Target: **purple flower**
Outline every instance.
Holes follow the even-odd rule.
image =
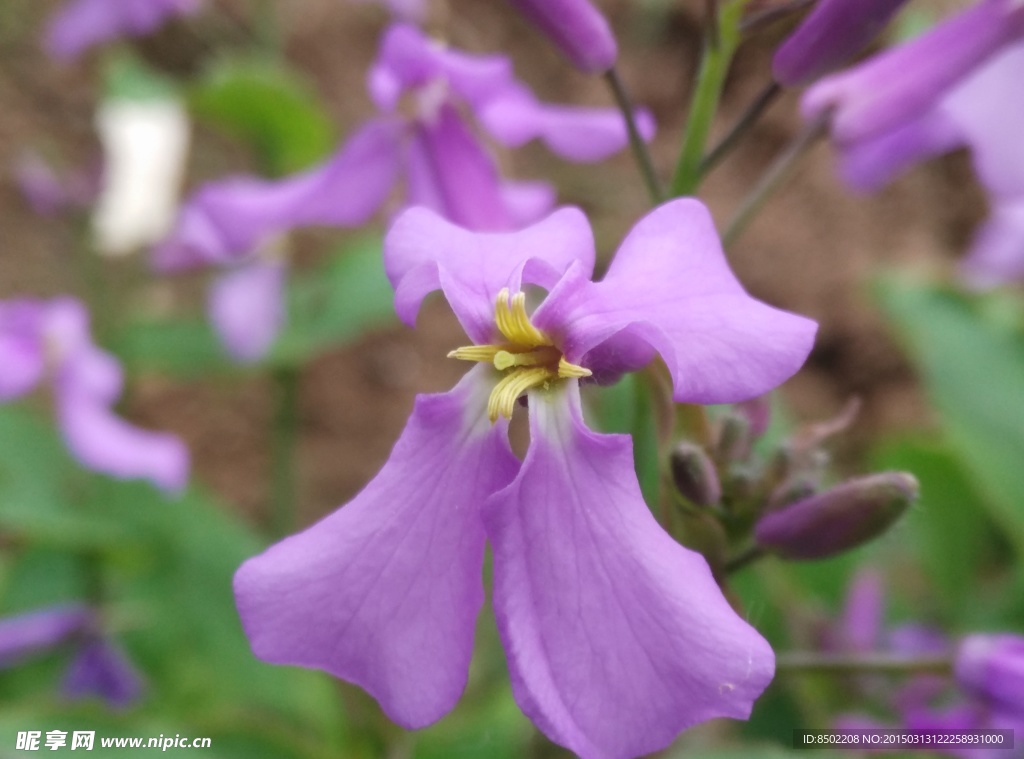
[[[83,171],[71,171],[62,176],[50,164],[34,151],[25,151],[16,161],[13,172],[16,185],[32,210],[42,216],[54,216],[69,210],[85,209],[91,205],[98,195],[99,173]]]
[[[0,669],[9,667],[34,654],[51,649],[65,642],[85,629],[91,622],[92,614],[88,607],[80,604],[66,604],[0,619]]]
[[[664,748],[683,728],[716,716],[744,717],[773,674],[773,654],[765,641],[728,606],[702,557],[680,546],[661,530],[639,494],[629,436],[596,434],[584,424],[579,380],[606,380],[643,366],[659,352],[673,374],[675,399],[703,403],[733,402],[761,394],[796,372],[810,350],[816,326],[806,319],[771,308],[746,294],[727,266],[712,220],[700,202],[683,198],[649,213],[628,235],[602,282],[590,282],[595,256],[592,232],[578,209],[563,209],[519,233],[476,233],[454,226],[426,208],[409,209],[396,220],[385,241],[385,261],[400,318],[411,325],[426,294],[441,289],[473,344],[448,354],[477,364],[449,393],[421,396],[386,465],[352,503],[245,563],[234,578],[242,622],[257,656],[269,661],[319,668],[365,687],[393,720],[410,729],[428,725],[452,708],[466,684],[475,620],[482,603],[481,570],[486,540],[494,551],[494,605],[518,704],[551,739],[586,757],[631,757]],[[528,400],[532,444],[522,462],[512,454],[507,437],[508,419],[522,396]],[[538,295],[533,285],[549,293],[529,316],[526,298]]]
[[[516,8],[548,37],[573,64],[586,73],[604,73],[614,66],[618,53],[616,40],[605,18],[589,0],[509,0],[510,4]]]
[[[1009,44],[1024,35],[1024,8],[1018,0],[980,0],[976,5],[945,21],[919,37],[876,56],[853,68],[821,80],[807,91],[802,101],[802,111],[807,119],[831,111],[832,136],[841,146],[875,137],[916,121],[954,86]]]
[[[199,9],[200,0],[69,0],[51,19],[45,32],[44,47],[49,55],[63,61],[70,61],[82,54],[87,48],[123,37],[137,37],[146,35],[156,30],[168,17],[193,13]]]
[[[776,80],[786,86],[801,86],[841,66],[866,46],[885,26],[907,0],[821,0],[791,35],[780,46],[773,59],[773,73]]]
[[[803,106],[808,116],[834,106],[833,134],[840,154],[840,171],[854,189],[872,192],[914,163],[965,146],[970,149],[975,169],[991,197],[992,214],[976,234],[962,269],[969,280],[982,287],[1024,277],[1024,165],[1018,145],[1020,129],[1024,129],[1024,100],[1016,96],[1018,75],[1024,65],[1024,30],[1024,6],[1005,0],[984,0],[918,38],[845,73],[824,80],[807,92]]]
[[[965,637],[960,644],[956,660],[956,678],[963,688],[1001,711],[1015,711],[1024,723],[1024,636],[1008,634],[992,635],[976,634]]]
[[[495,164],[464,118],[463,111],[471,111],[498,142],[515,147],[537,137],[562,157],[578,161],[597,161],[623,148],[628,140],[623,118],[613,109],[554,106],[541,103],[524,84],[514,78],[509,60],[502,56],[477,56],[446,49],[409,25],[395,25],[385,34],[379,55],[368,75],[368,89],[381,114],[358,129],[352,138],[325,164],[298,175],[274,181],[238,177],[205,185],[185,203],[173,234],[154,252],[156,267],[167,272],[204,264],[262,266],[268,261],[255,253],[269,240],[295,227],[315,224],[348,227],[364,224],[387,200],[399,176],[405,174],[406,204],[428,206],[459,225],[478,230],[509,230],[530,223],[550,210],[555,195],[545,183],[504,183]],[[232,288],[216,285],[211,300],[231,295],[232,304],[211,304],[213,314],[239,314],[238,329],[219,330],[233,356],[241,360],[257,360],[269,348],[275,333],[266,326],[280,321],[280,299],[269,297],[271,274],[264,269],[263,277],[246,277],[260,286],[260,294],[244,295],[240,278]],[[639,114],[648,137],[654,131],[648,114]],[[249,317],[239,308],[248,301]]]
[[[72,454],[86,467],[120,478],[146,478],[165,491],[178,492],[187,484],[189,455],[180,440],[172,435],[142,430],[126,423],[111,412],[111,407],[120,394],[122,386],[121,368],[112,357],[95,346],[90,339],[87,312],[78,301],[64,297],[47,302],[25,299],[0,302],[0,402],[9,401],[27,393],[45,381],[51,386],[60,427]]]
[[[142,676],[117,643],[95,634],[84,641],[68,668],[61,687],[62,695],[71,700],[79,700],[98,697],[114,708],[125,708],[140,698],[144,689]]]

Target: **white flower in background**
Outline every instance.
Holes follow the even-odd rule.
[[[189,139],[189,121],[183,104],[174,98],[138,100],[120,99],[108,100],[99,107],[96,122],[105,157],[104,184],[93,217],[93,227],[98,249],[105,255],[125,255],[162,239],[169,232],[177,210],[179,191],[182,183]]]

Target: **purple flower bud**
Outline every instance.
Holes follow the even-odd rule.
[[[0,621],[0,669],[9,666],[32,654],[41,652],[54,647],[81,631],[91,623],[92,615],[88,608],[79,604],[70,604],[50,607],[41,610],[9,617]]]
[[[859,66],[824,79],[806,92],[801,106],[805,119],[811,120],[832,109],[832,133],[837,142],[845,144],[869,138],[913,121],[955,85],[1006,45],[1024,36],[1024,6],[1017,0],[983,0],[974,6],[940,24],[914,40],[872,58]]]
[[[612,68],[617,58],[617,43],[606,19],[588,0],[508,0],[516,8],[553,41],[571,62],[586,73],[602,73]]]
[[[890,472],[852,479],[824,492],[762,517],[755,527],[755,536],[758,543],[785,558],[797,560],[824,558],[860,545],[878,536],[891,526],[918,495],[919,484],[911,474]]]
[[[853,57],[879,33],[906,0],[821,0],[811,12],[778,49],[773,60],[773,73],[776,80],[786,86],[801,86],[837,68]]]
[[[959,647],[954,667],[955,675],[962,687],[998,708],[1022,709],[1024,704],[1024,636],[1008,634],[987,635],[976,634],[965,637]]]
[[[671,474],[676,487],[683,496],[694,504],[705,506],[717,504],[721,497],[721,485],[713,462],[700,445],[684,441],[679,443],[670,455]]]
[[[62,685],[62,691],[65,697],[74,700],[97,697],[116,708],[127,707],[141,696],[143,689],[143,678],[121,649],[111,641],[101,638],[95,638],[84,644],[69,667]]]

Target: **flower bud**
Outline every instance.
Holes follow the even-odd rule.
[[[747,417],[738,413],[729,413],[722,419],[715,446],[715,455],[718,461],[725,463],[743,460],[750,454],[750,423]]]
[[[880,535],[898,519],[918,494],[919,487],[915,478],[908,473],[891,472],[856,478],[841,484],[823,493],[809,497],[762,517],[755,527],[755,536],[758,544],[773,551],[784,558],[797,560],[822,558],[834,555],[862,544]]]
[[[955,676],[962,687],[996,707],[1019,708],[1024,704],[1024,636],[1008,634],[987,635],[976,634],[965,637],[959,647],[954,666]]]
[[[702,448],[694,443],[684,441],[679,443],[670,455],[670,465],[673,481],[680,494],[693,503],[702,506],[709,506],[719,503],[721,496],[721,485],[714,464]]]
[[[803,85],[839,67],[854,56],[880,32],[906,0],[821,0],[792,34],[780,46],[773,59],[773,75],[780,84],[791,87]]]
[[[510,4],[516,8],[553,41],[565,56],[577,67],[587,73],[602,73],[612,68],[617,58],[617,43],[606,19],[588,0],[509,0]]]

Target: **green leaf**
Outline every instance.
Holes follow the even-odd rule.
[[[935,587],[943,591],[934,595],[935,602],[941,603],[947,618],[958,617],[977,595],[976,580],[980,575],[992,534],[990,521],[970,505],[982,502],[983,498],[955,454],[938,440],[896,440],[882,445],[872,456],[872,468],[901,470],[913,473],[922,485],[920,499],[906,515],[900,529]]]
[[[1024,449],[1024,337],[1003,321],[987,317],[986,300],[915,283],[891,280],[881,283],[877,289],[879,299],[920,368],[926,388],[951,443],[984,498],[975,503],[963,504],[962,509],[986,508],[1020,554],[1024,555],[1024,469],[1021,462]]]
[[[309,85],[295,72],[264,60],[227,59],[219,61],[194,88],[188,100],[197,118],[251,144],[262,161],[264,169],[273,175],[281,175],[305,168],[326,156],[335,145],[336,139],[333,122]]]
[[[236,366],[231,363],[210,324],[205,318],[193,317],[182,317],[173,319],[148,319],[129,323],[113,337],[112,348],[130,372],[155,371],[183,378],[195,378],[223,372],[236,371]]]
[[[324,265],[310,271],[298,272],[293,276],[288,289],[288,322],[269,359],[272,364],[293,366],[300,365],[324,350],[355,339],[370,329],[394,323],[393,291],[384,271],[381,240],[373,238],[367,238],[347,245],[330,258]]]

